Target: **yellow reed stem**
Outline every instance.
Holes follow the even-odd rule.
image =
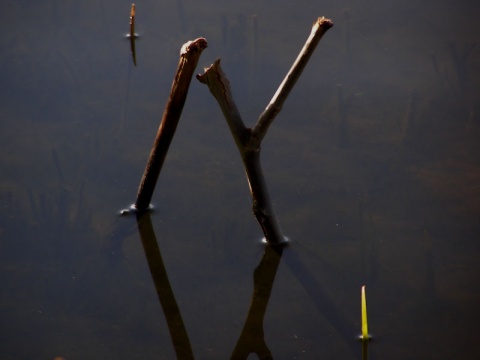
[[[366,287],[364,284],[361,289],[361,315],[362,331],[361,336],[360,336],[362,340],[369,340],[371,337],[368,332],[367,308],[366,297]]]

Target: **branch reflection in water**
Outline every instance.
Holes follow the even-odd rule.
[[[358,351],[352,337],[355,332],[353,324],[346,319],[340,309],[335,305],[314,275],[309,270],[304,264],[293,244],[287,247],[267,245],[260,263],[254,271],[254,291],[248,315],[231,359],[247,359],[249,354],[254,353],[258,355],[260,359],[273,359],[272,355],[265,342],[264,335],[264,317],[277,271],[283,255],[284,262],[314,303],[318,310],[346,342],[351,351],[352,356]]]
[[[150,212],[148,211],[137,211],[136,216],[138,228],[145,254],[159,300],[165,316],[176,354],[178,359],[194,359],[193,353],[183,320],[169,281],[151,221]]]
[[[253,295],[249,311],[242,332],[234,350],[231,359],[247,359],[249,354],[253,353],[257,354],[260,359],[273,359],[272,355],[265,342],[263,325],[265,314],[277,271],[284,250],[284,246],[267,246],[259,264],[254,271],[253,277],[254,281],[254,286]]]
[[[354,337],[356,330],[352,323],[344,316],[342,311],[332,300],[317,278],[307,267],[302,260],[301,246],[297,249],[294,242],[287,246],[267,244],[260,262],[253,272],[253,293],[249,310],[240,335],[230,359],[247,359],[250,354],[255,354],[261,359],[273,359],[272,353],[265,341],[264,324],[265,315],[275,279],[282,257],[285,264],[306,292],[315,305],[318,311],[330,324],[343,339],[350,349],[353,357],[358,350]],[[195,359],[188,335],[165,268],[151,220],[150,211],[140,211],[135,212],[137,225],[145,255],[158,297],[167,323],[174,348],[178,359]],[[362,359],[366,359],[366,346],[363,350]]]

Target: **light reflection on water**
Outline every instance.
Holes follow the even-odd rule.
[[[252,298],[252,274],[269,254],[260,243],[261,232],[251,213],[247,185],[236,149],[219,110],[205,87],[193,81],[183,116],[157,187],[151,221],[163,262],[195,359],[225,359],[234,354],[246,322],[252,304],[266,305],[263,324],[266,345],[274,358],[360,358],[361,348],[355,337],[360,330],[360,285],[368,284],[370,328],[375,337],[369,349],[370,358],[473,358],[478,352],[474,338],[478,331],[478,208],[479,186],[478,51],[467,3],[452,9],[436,1],[434,15],[428,3],[406,2],[384,6],[376,2],[321,4],[318,9],[308,2],[291,4],[210,4],[208,9],[186,1],[168,5],[151,2],[137,4],[138,68],[132,68],[129,44],[122,36],[128,28],[129,3],[98,1],[72,3],[9,1],[1,15],[0,86],[1,128],[0,237],[0,352],[4,359],[55,358],[175,358],[175,350],[142,245],[135,217],[120,217],[117,212],[132,203],[169,90],[181,44],[202,35],[210,42],[199,63],[204,67],[220,56],[245,121],[252,125],[294,59],[318,14],[333,18],[336,26],[327,34],[265,140],[262,160],[279,220],[291,242],[275,265],[267,267],[263,295]],[[257,61],[252,68],[249,36],[252,13],[259,16],[259,45]],[[451,9],[466,21],[447,31],[442,23]],[[264,293],[274,277],[269,299]]]

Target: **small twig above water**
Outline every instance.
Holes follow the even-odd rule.
[[[136,37],[135,30],[135,6],[134,2],[131,6],[130,19],[130,32],[129,34],[130,38],[134,38]]]
[[[136,67],[136,58],[135,41],[138,36],[135,32],[135,6],[134,2],[131,6],[130,18],[129,29],[129,33],[127,36],[130,40],[130,44],[133,61],[133,62]]]

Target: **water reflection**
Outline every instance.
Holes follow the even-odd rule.
[[[193,353],[180,311],[174,296],[161,255],[151,220],[149,211],[138,211],[136,214],[137,225],[145,254],[159,300],[166,318],[176,355],[178,359],[194,359]]]
[[[283,247],[273,247],[267,246],[261,261],[254,272],[254,290],[249,312],[239,339],[232,354],[231,359],[245,359],[252,353],[257,354],[260,359],[272,359],[272,354],[265,343],[263,327],[263,322],[275,276],[283,251]],[[149,212],[138,212],[136,216],[138,228],[147,260],[160,303],[166,318],[175,351],[178,359],[194,359],[193,353],[180,311],[174,296],[160,252],[152,225]]]
[[[253,275],[253,293],[248,314],[246,319],[240,336],[230,359],[247,359],[248,356],[253,353],[257,355],[259,359],[273,359],[270,351],[265,341],[264,330],[264,319],[278,267],[284,250],[283,246],[267,246],[259,265],[255,269]]]
[[[240,335],[232,353],[231,359],[247,359],[250,354],[255,354],[261,359],[273,359],[273,355],[266,342],[264,328],[264,320],[278,268],[283,257],[284,261],[288,268],[308,294],[319,311],[345,340],[353,355],[359,350],[352,341],[355,331],[353,326],[344,316],[339,308],[334,304],[317,279],[305,265],[294,248],[290,247],[265,245],[265,250],[259,264],[256,267],[253,273],[253,292],[247,316]],[[193,359],[194,355],[183,319],[168,278],[167,272],[158,245],[154,229],[151,222],[150,211],[137,211],[135,215],[139,234],[159,301],[166,319],[177,358],[182,359]],[[117,226],[124,227],[121,231],[116,230],[112,233],[125,234],[125,229],[130,226],[126,217]],[[367,359],[367,345],[365,342],[362,346],[362,359]],[[117,238],[115,242],[122,241]]]

